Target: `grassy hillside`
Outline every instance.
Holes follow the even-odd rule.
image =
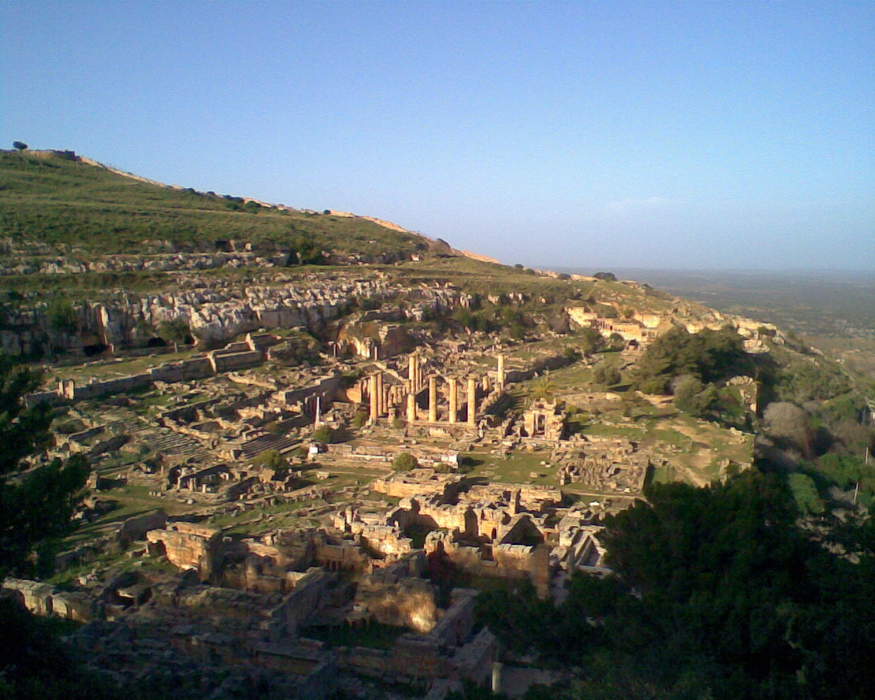
[[[17,244],[42,243],[61,253],[76,247],[84,252],[105,254],[151,252],[145,242],[168,241],[178,250],[215,250],[216,240],[244,240],[263,247],[282,246],[298,234],[310,234],[322,247],[344,254],[410,253],[426,244],[420,236],[387,228],[362,218],[282,210],[244,203],[241,199],[162,186],[123,176],[102,167],[43,153],[0,152],[0,230]]]

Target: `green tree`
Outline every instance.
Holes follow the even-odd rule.
[[[788,476],[788,482],[795,501],[800,511],[804,513],[817,515],[823,513],[825,509],[824,504],[820,497],[814,480],[808,475],[801,473],[793,473]]]
[[[353,418],[352,423],[353,427],[358,429],[364,427],[367,423],[369,419],[369,414],[367,410],[357,410]]]
[[[273,449],[262,452],[253,460],[253,464],[260,467],[269,469],[278,470],[283,469],[288,467],[288,461],[278,450]]]
[[[331,443],[335,442],[336,437],[335,433],[329,425],[323,424],[314,430],[311,437],[314,441],[324,443]]]
[[[613,364],[603,361],[596,366],[593,371],[593,379],[599,384],[607,386],[616,385],[622,380],[622,376],[620,370]]]
[[[621,351],[626,347],[626,342],[622,335],[616,332],[612,332],[608,338],[607,347],[610,350]]]
[[[58,636],[65,631],[56,618],[37,618],[11,598],[0,598],[0,697],[18,700],[101,700],[148,697],[139,693],[139,688],[130,688],[123,692],[106,679],[83,669],[71,655]]]
[[[605,340],[599,331],[591,327],[586,327],[581,330],[579,334],[579,345],[581,352],[585,355],[592,355],[605,347]]]
[[[738,375],[752,375],[754,370],[752,361],[744,349],[743,340],[732,328],[726,328],[716,331],[708,329],[692,335],[682,328],[675,328],[662,335],[650,344],[640,360],[636,375],[636,383],[638,388],[649,393],[664,393],[672,379],[684,375],[690,375],[705,383],[720,381]]]
[[[325,264],[326,261],[321,248],[316,242],[312,236],[308,234],[301,233],[292,238],[290,242],[290,251],[287,261],[287,265],[291,266],[296,265],[318,265]]]
[[[596,272],[593,276],[597,279],[604,281],[616,281],[617,279],[616,274],[609,272]]]
[[[840,565],[805,538],[795,525],[797,511],[790,492],[779,477],[748,472],[699,490],[683,484],[654,485],[646,491],[649,500],[608,519],[602,541],[608,549],[607,564],[640,595],[640,608],[628,629],[613,628],[618,643],[629,634],[651,640],[643,646],[652,651],[658,638],[688,672],[706,671],[712,690],[721,689],[717,697],[760,697],[767,686],[778,696],[808,697],[810,693],[796,684],[805,676],[809,655],[823,652],[818,643],[805,641],[796,621],[803,610],[815,615],[825,578],[811,573],[813,567],[821,566],[824,573]],[[625,605],[639,606],[629,599]]]
[[[70,334],[76,332],[78,325],[78,316],[71,302],[64,297],[56,296],[49,303],[47,307],[47,317],[51,328],[56,331]]]
[[[678,483],[648,486],[645,500],[607,519],[599,539],[607,549],[606,562],[616,573],[602,581],[579,573],[572,577],[566,600],[560,605],[540,607],[527,590],[482,595],[477,602],[480,617],[510,650],[531,652],[585,669],[583,678],[566,694],[556,691],[559,698],[678,698],[728,700],[738,698],[866,698],[875,696],[875,666],[870,662],[875,636],[875,524],[871,516],[839,525],[831,538],[842,552],[854,553],[854,560],[821,546],[797,526],[798,509],[784,479],[751,470],[701,489]]]
[[[85,458],[77,454],[63,463],[59,458],[43,464],[27,462],[27,458],[38,456],[51,442],[49,427],[52,418],[50,408],[44,404],[25,406],[24,395],[39,388],[40,376],[25,367],[14,363],[4,355],[0,355],[0,476],[0,579],[8,573],[30,574],[51,564],[51,551],[57,541],[72,530],[70,519],[82,496],[89,469]]]
[[[159,323],[157,331],[159,336],[166,341],[173,343],[174,348],[174,352],[178,352],[179,344],[188,342],[191,338],[191,332],[189,324],[182,318],[178,317],[173,319],[163,321]]]
[[[13,145],[14,148],[20,152],[28,149],[28,145],[26,143],[19,141],[14,141],[12,145]]]
[[[398,471],[408,471],[418,467],[418,461],[415,456],[408,452],[402,452],[394,457],[392,464],[394,469]]]
[[[675,398],[675,404],[678,409],[698,418],[707,418],[719,403],[719,393],[713,384],[704,385],[697,377],[690,375],[682,375],[671,384]]]
[[[542,376],[531,383],[531,393],[534,398],[548,401],[552,401],[555,399],[557,388],[555,382],[548,376]]]
[[[812,456],[813,434],[810,415],[803,409],[790,402],[772,402],[766,408],[763,415],[766,433],[778,442],[782,447],[799,450],[806,457]]]

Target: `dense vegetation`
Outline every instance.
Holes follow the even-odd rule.
[[[826,358],[776,347],[762,364],[765,369],[761,374],[761,402],[765,404],[759,442],[760,464],[765,468],[791,472],[790,483],[799,502],[809,515],[819,515],[829,506],[870,505],[875,499],[875,459],[866,460],[865,454],[875,452],[875,431],[870,420],[864,390],[836,363]]]
[[[875,490],[875,465],[870,469],[861,459],[867,448],[875,450],[875,431],[866,424],[866,398],[839,365],[810,352],[805,346],[791,347],[772,344],[769,353],[751,355],[745,352],[742,338],[733,330],[727,328],[718,331],[704,330],[693,335],[682,329],[674,329],[661,336],[647,348],[633,374],[633,386],[649,393],[672,393],[677,409],[697,417],[744,429],[757,429],[761,434],[760,465],[801,471],[808,477],[796,476],[792,481],[794,491],[817,512],[821,502],[809,496],[813,487],[819,494],[818,499],[826,499],[829,488],[859,488],[865,504]],[[761,416],[752,416],[738,388],[725,381],[737,376],[756,378]],[[836,460],[851,466],[837,471]]]
[[[58,459],[33,468],[25,459],[42,451],[51,439],[49,431],[52,415],[45,405],[27,407],[21,399],[24,394],[35,389],[40,382],[37,375],[0,354],[0,509],[0,581],[9,574],[29,576],[47,572],[53,564],[55,547],[60,537],[72,531],[70,520],[76,504],[82,495],[88,473],[88,464],[82,456],[71,457],[66,463]],[[8,597],[0,597],[0,698],[100,698],[105,696],[102,686],[76,668],[54,636],[56,623],[48,620],[37,620]]]
[[[636,374],[636,381],[639,388],[648,393],[669,393],[671,382],[678,377],[687,376],[706,384],[721,381],[737,375],[752,374],[752,364],[743,346],[743,339],[731,327],[715,331],[707,329],[693,335],[682,328],[675,328],[662,335],[649,345],[640,362]]]
[[[88,465],[84,458],[77,455],[64,462],[59,459],[32,468],[24,459],[41,451],[51,440],[49,429],[52,418],[50,409],[43,404],[26,407],[21,397],[39,386],[40,376],[21,365],[16,364],[0,353],[0,481],[0,579],[10,573],[31,575],[53,559],[53,548],[61,537],[71,531],[70,521],[75,505],[81,497],[88,473]]]
[[[535,651],[545,661],[577,668],[580,681],[564,692],[569,698],[865,698],[875,694],[875,670],[870,661],[875,645],[875,528],[871,519],[846,525],[841,531],[841,549],[832,552],[808,537],[796,524],[797,511],[788,488],[780,478],[750,472],[702,489],[680,484],[653,486],[647,494],[649,503],[642,502],[608,520],[604,541],[608,549],[608,563],[617,574],[604,580],[578,575],[572,580],[569,597],[560,607],[536,599],[532,590],[484,593],[478,601],[479,615],[512,651]]]
[[[737,389],[725,385],[725,381],[737,376],[753,376],[758,374],[755,362],[745,350],[742,337],[734,329],[706,330],[692,334],[681,328],[675,328],[660,336],[647,347],[633,375],[633,386],[646,393],[674,394],[676,407],[694,416],[717,421],[725,425],[743,428],[750,428],[750,418],[743,398]]]

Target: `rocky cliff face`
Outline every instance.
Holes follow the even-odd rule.
[[[0,336],[0,345],[5,352],[16,355],[36,355],[46,351],[80,352],[87,346],[107,346],[117,348],[144,346],[157,335],[162,322],[178,320],[186,323],[200,346],[209,347],[219,345],[240,334],[260,329],[303,328],[316,332],[323,330],[328,322],[338,318],[354,304],[366,301],[378,303],[405,296],[404,316],[420,318],[426,310],[450,309],[458,306],[462,295],[457,290],[438,285],[408,288],[379,279],[329,279],[313,276],[284,280],[274,280],[273,284],[246,284],[238,281],[196,282],[189,288],[161,293],[135,293],[119,291],[105,293],[100,301],[71,304],[74,317],[66,328],[53,315],[50,305],[37,297],[6,309]]]

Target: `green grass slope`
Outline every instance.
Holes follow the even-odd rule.
[[[363,218],[299,212],[242,203],[242,199],[168,187],[123,176],[103,167],[45,152],[0,152],[0,231],[19,247],[49,245],[52,252],[67,252],[74,247],[89,253],[106,254],[154,252],[154,241],[168,241],[178,250],[215,250],[215,241],[234,239],[252,242],[258,248],[282,247],[299,234],[311,235],[323,248],[348,255],[408,254],[427,245],[422,236],[390,229]]]

